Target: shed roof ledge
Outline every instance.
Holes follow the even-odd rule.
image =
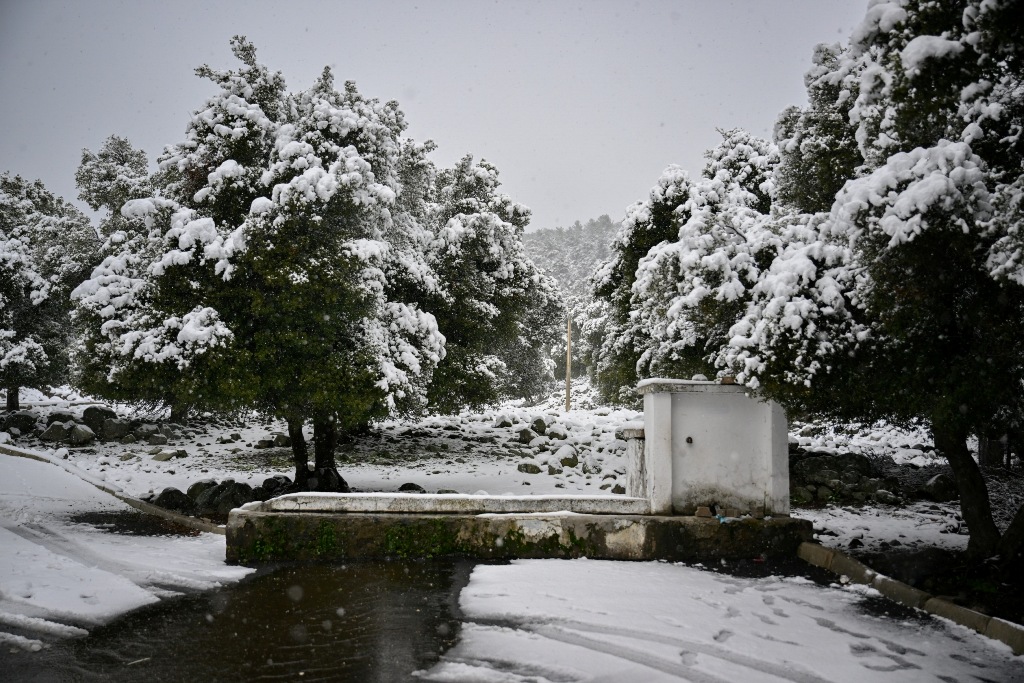
[[[636,391],[640,394],[659,393],[750,393],[754,391],[749,387],[737,384],[724,384],[717,381],[691,380],[664,378],[649,378],[638,383]]]

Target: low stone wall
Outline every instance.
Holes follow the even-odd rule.
[[[923,610],[933,615],[945,618],[988,637],[1002,642],[1011,647],[1015,655],[1024,655],[1024,626],[974,611],[941,597],[937,597],[879,573],[853,558],[837,550],[825,547],[816,543],[806,542],[798,547],[798,556],[808,563],[842,576],[856,583],[870,585],[885,597],[908,607]]]
[[[398,557],[422,558],[452,556],[480,559],[547,558],[587,558],[628,560],[709,561],[765,557],[793,556],[800,543],[810,539],[812,525],[807,521],[786,517],[758,520],[750,518],[724,520],[683,516],[597,515],[567,513],[507,514],[434,514],[267,512],[239,509],[231,512],[227,527],[227,562],[252,566],[283,561],[344,562],[359,559]]]

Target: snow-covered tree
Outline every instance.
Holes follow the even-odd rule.
[[[128,139],[113,135],[106,139],[96,153],[83,148],[80,164],[75,175],[76,185],[79,190],[79,198],[95,210],[105,213],[100,225],[100,234],[105,237],[122,228],[121,207],[129,200],[147,197],[153,194],[153,185],[149,175],[147,158],[144,152],[133,147]]]
[[[821,44],[815,47],[812,67],[804,77],[809,102],[805,108],[789,107],[780,114],[775,125],[775,139],[781,159],[775,177],[775,197],[778,202],[799,213],[815,213],[830,210],[837,193],[863,162],[855,137],[855,130],[848,117],[848,108],[840,98],[843,89],[842,76],[836,72],[844,48],[837,44]]]
[[[588,307],[590,321],[584,324],[583,333],[591,354],[587,364],[603,399],[614,402],[636,402],[632,392],[637,379],[637,364],[650,336],[635,318],[632,303],[632,289],[636,278],[637,266],[654,246],[677,238],[678,232],[678,219],[674,211],[689,198],[690,181],[687,172],[674,165],[667,167],[646,198],[628,207],[620,229],[611,246],[612,256],[597,268],[592,277],[594,299],[600,303]]]
[[[161,159],[159,193],[125,203],[120,213],[131,226],[108,237],[104,262],[76,292],[84,309],[100,324],[93,327],[92,347],[108,366],[99,386],[171,391],[178,400],[219,409],[254,405],[287,420],[293,441],[297,483],[321,490],[345,489],[333,460],[338,435],[397,410],[423,407],[431,373],[445,352],[435,319],[414,302],[395,297],[393,283],[416,279],[429,292],[434,279],[419,246],[425,241],[416,222],[395,215],[403,116],[397,105],[364,98],[350,82],[337,92],[330,69],[308,90],[288,96],[283,77],[258,63],[252,43],[236,36],[231,46],[242,67],[228,72],[202,67],[196,73],[217,83],[220,91],[192,116],[184,142],[169,147]],[[304,422],[314,424],[315,473],[308,475]]]
[[[554,281],[538,272],[524,251],[523,232],[529,220],[530,210],[499,191],[498,169],[484,160],[477,163],[468,155],[451,168],[437,172],[432,220],[436,228],[430,258],[441,285],[427,308],[437,317],[439,328],[445,336],[447,356],[438,367],[430,391],[431,404],[441,410],[486,404],[505,397],[536,398],[551,375],[551,366],[545,350],[557,337],[565,311]]]
[[[66,380],[69,363],[68,351],[73,342],[69,293],[88,273],[96,258],[97,240],[88,219],[76,208],[48,191],[40,181],[30,182],[6,172],[0,176],[0,385],[7,391],[7,409],[18,410],[19,387],[43,388]]]
[[[141,179],[143,157],[113,137],[98,155],[83,155],[83,195],[117,212],[104,246],[105,260],[75,292],[90,330],[87,345],[91,361],[82,374],[85,388],[104,395],[220,410],[253,407],[285,419],[292,439],[298,485],[321,490],[345,489],[333,457],[338,438],[393,413],[455,407],[503,396],[534,381],[544,337],[543,310],[559,303],[549,282],[538,274],[522,250],[522,231],[530,212],[497,191],[497,170],[467,157],[454,170],[437,172],[426,156],[434,146],[403,138],[406,123],[397,103],[364,98],[350,81],[339,91],[328,68],[309,89],[289,95],[283,76],[258,63],[253,44],[238,36],[230,44],[242,66],[234,70],[197,69],[197,74],[214,82],[220,90],[192,115],[184,141],[166,148],[153,177]],[[312,422],[316,473],[309,476],[304,424]]]
[[[564,299],[568,315],[572,318],[572,373],[575,378],[587,375],[587,361],[592,355],[582,329],[588,319],[587,310],[593,298],[590,286],[590,276],[598,266],[611,257],[610,246],[620,227],[606,214],[584,223],[578,221],[566,228],[560,227],[536,230],[525,234],[524,241],[529,257],[541,271],[555,279],[559,291]],[[564,331],[559,331],[557,339],[551,346],[550,353],[555,365],[554,374],[556,379],[565,379],[566,340]]]
[[[630,207],[614,247],[615,255],[595,275],[595,294],[609,304],[605,310],[594,310],[604,322],[588,328],[605,338],[588,342],[595,354],[598,385],[607,399],[628,394],[639,378],[659,375],[686,376],[713,371],[709,358],[727,338],[726,334],[748,299],[748,291],[779,245],[775,235],[766,227],[773,189],[773,173],[779,157],[774,144],[738,130],[721,131],[723,143],[706,153],[709,160],[701,178],[693,181],[679,166],[668,167],[647,199]]]
[[[728,340],[728,331],[749,300],[750,289],[781,246],[768,217],[778,152],[772,143],[738,130],[722,131],[723,143],[708,152],[709,161],[702,178],[690,186],[687,199],[673,211],[680,225],[676,239],[654,246],[638,264],[631,302],[637,319],[650,338],[637,364],[639,376],[688,376],[714,373],[709,357]]]
[[[826,213],[796,215],[787,219],[786,247],[760,280],[750,307],[733,329],[733,339],[718,359],[744,379],[784,399],[809,401],[818,409],[930,421],[938,449],[946,456],[958,479],[964,516],[971,530],[970,550],[986,557],[1001,551],[1006,559],[1018,556],[1024,544],[1024,509],[1002,537],[992,518],[984,481],[965,444],[969,435],[1019,435],[1024,400],[1024,281],[1017,274],[1023,159],[1021,144],[1024,72],[1020,43],[1006,40],[1020,25],[1020,1],[941,3],[907,0],[899,2],[872,2],[845,50],[829,50],[836,57],[820,79],[839,86],[834,105],[848,113],[863,165],[851,173]],[[808,156],[782,167],[817,166],[816,155],[838,138],[803,127],[804,141],[789,152]],[[832,173],[800,175],[810,184],[818,176],[821,187],[804,195],[824,198],[835,184]],[[821,201],[795,201],[797,209],[822,209]]]

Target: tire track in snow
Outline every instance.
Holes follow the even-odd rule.
[[[621,627],[604,626],[565,619],[555,619],[543,624],[532,622],[511,622],[514,628],[595,651],[614,655],[623,659],[698,683],[732,683],[709,674],[695,670],[683,663],[678,663],[632,648],[585,636],[578,631],[651,642],[682,648],[683,652],[700,654],[719,659],[729,663],[772,675],[793,683],[832,683],[828,680],[810,672],[767,661],[703,643],[652,632]],[[493,625],[510,626],[510,620],[494,621]],[[492,624],[488,620],[475,620],[476,623]]]

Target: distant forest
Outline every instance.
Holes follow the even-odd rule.
[[[540,271],[554,278],[564,299],[567,310],[573,318],[573,377],[580,377],[586,375],[589,356],[580,321],[586,318],[586,310],[593,300],[590,278],[596,269],[611,258],[611,245],[620,228],[620,223],[612,221],[607,214],[582,224],[578,221],[568,228],[559,227],[539,230],[525,234],[523,242],[528,256]],[[565,320],[561,322],[562,332],[558,342],[551,349],[551,356],[554,363],[554,376],[558,381],[565,378]]]
[[[585,306],[591,297],[589,278],[593,271],[610,257],[610,246],[621,224],[612,221],[607,214],[582,224],[578,221],[568,228],[558,227],[529,232],[524,235],[524,243],[528,256],[539,269],[557,280],[559,289],[570,307]]]

